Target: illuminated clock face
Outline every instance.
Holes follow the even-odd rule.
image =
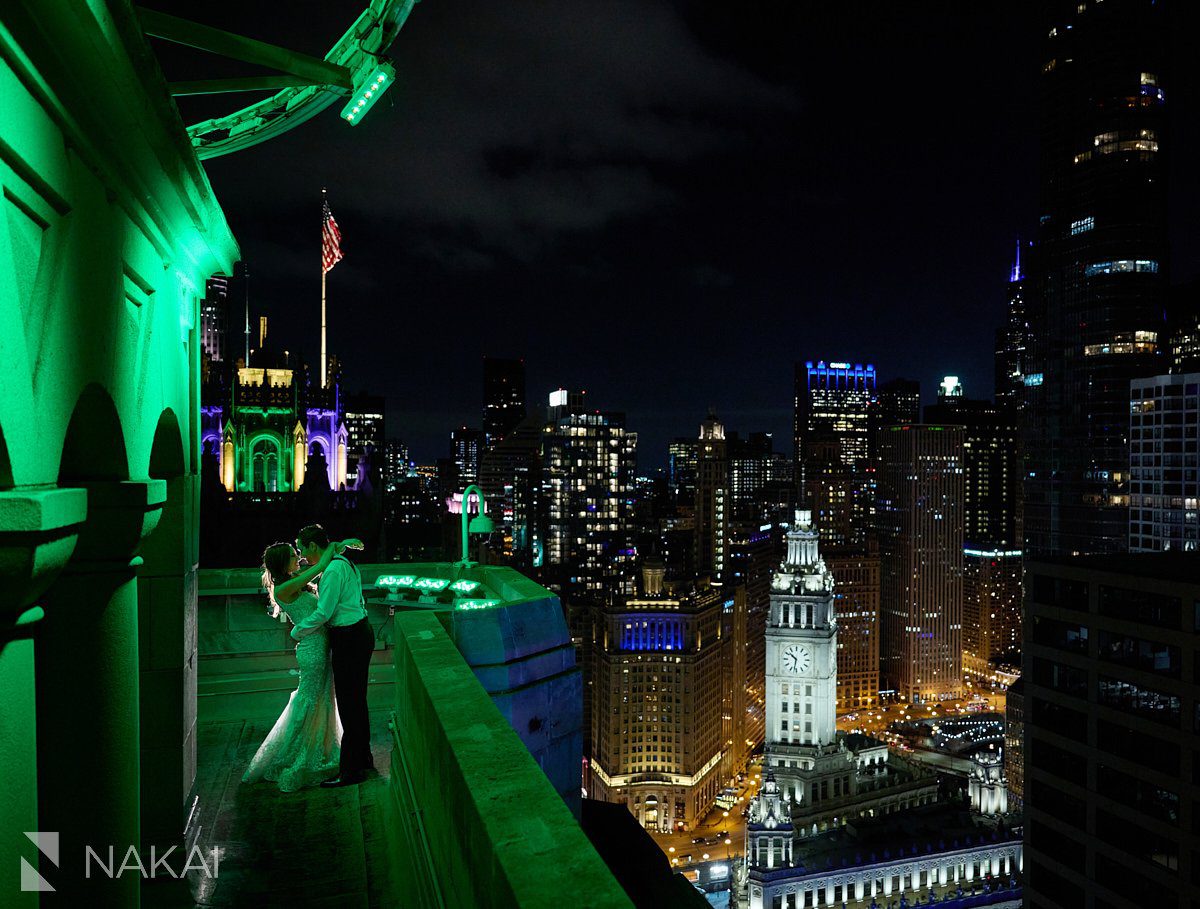
[[[796,674],[809,672],[812,664],[811,653],[805,648],[798,645],[792,645],[783,650],[783,663],[787,671]]]

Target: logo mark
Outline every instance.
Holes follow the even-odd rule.
[[[34,831],[24,834],[55,867],[59,867],[59,832],[38,832]],[[54,892],[55,888],[50,885],[22,856],[21,861],[21,891],[26,892]]]

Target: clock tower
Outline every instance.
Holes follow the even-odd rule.
[[[809,510],[797,510],[787,537],[787,553],[783,563],[773,576],[766,633],[766,758],[782,788],[793,800],[799,801],[803,788],[800,784],[801,771],[813,769],[813,758],[837,743],[835,723],[837,655],[832,575],[818,553],[818,536]]]

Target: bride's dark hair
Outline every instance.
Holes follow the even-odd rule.
[[[268,592],[271,617],[278,618],[281,608],[274,596],[274,589],[277,584],[287,581],[290,576],[289,569],[292,559],[295,555],[295,549],[290,543],[278,542],[267,546],[263,554],[263,566],[262,583]]]

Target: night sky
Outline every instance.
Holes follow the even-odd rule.
[[[1030,237],[1037,219],[1036,80],[1041,58],[1037,4],[1008,2],[808,4],[787,0],[744,0],[738,3],[507,0],[502,3],[423,0],[391,49],[399,80],[359,126],[349,128],[333,108],[282,138],[205,165],[251,269],[252,307],[269,316],[273,342],[316,362],[319,342],[320,188],[327,186],[347,257],[329,274],[330,348],[344,360],[345,387],[387,396],[388,434],[406,439],[421,462],[446,455],[451,427],[481,422],[481,355],[524,357],[533,406],[558,386],[586,389],[595,408],[626,411],[644,471],[663,465],[669,438],[694,434],[710,405],[733,431],[770,430],[789,452],[793,363],[806,357],[874,363],[881,378],[917,377],[929,398],[943,373],[957,373],[972,397],[992,394],[992,333],[1003,317],[1005,285],[1017,236]],[[147,2],[151,6],[321,56],[361,9],[357,3],[295,2],[282,6],[221,2],[201,5]],[[1167,98],[1174,114],[1173,279],[1200,274],[1197,177],[1180,147],[1197,147],[1194,54],[1178,55]],[[209,61],[157,45],[171,79],[218,74]],[[230,111],[250,96],[226,96],[217,102],[183,101],[185,122]],[[223,60],[220,75],[248,71]]]

